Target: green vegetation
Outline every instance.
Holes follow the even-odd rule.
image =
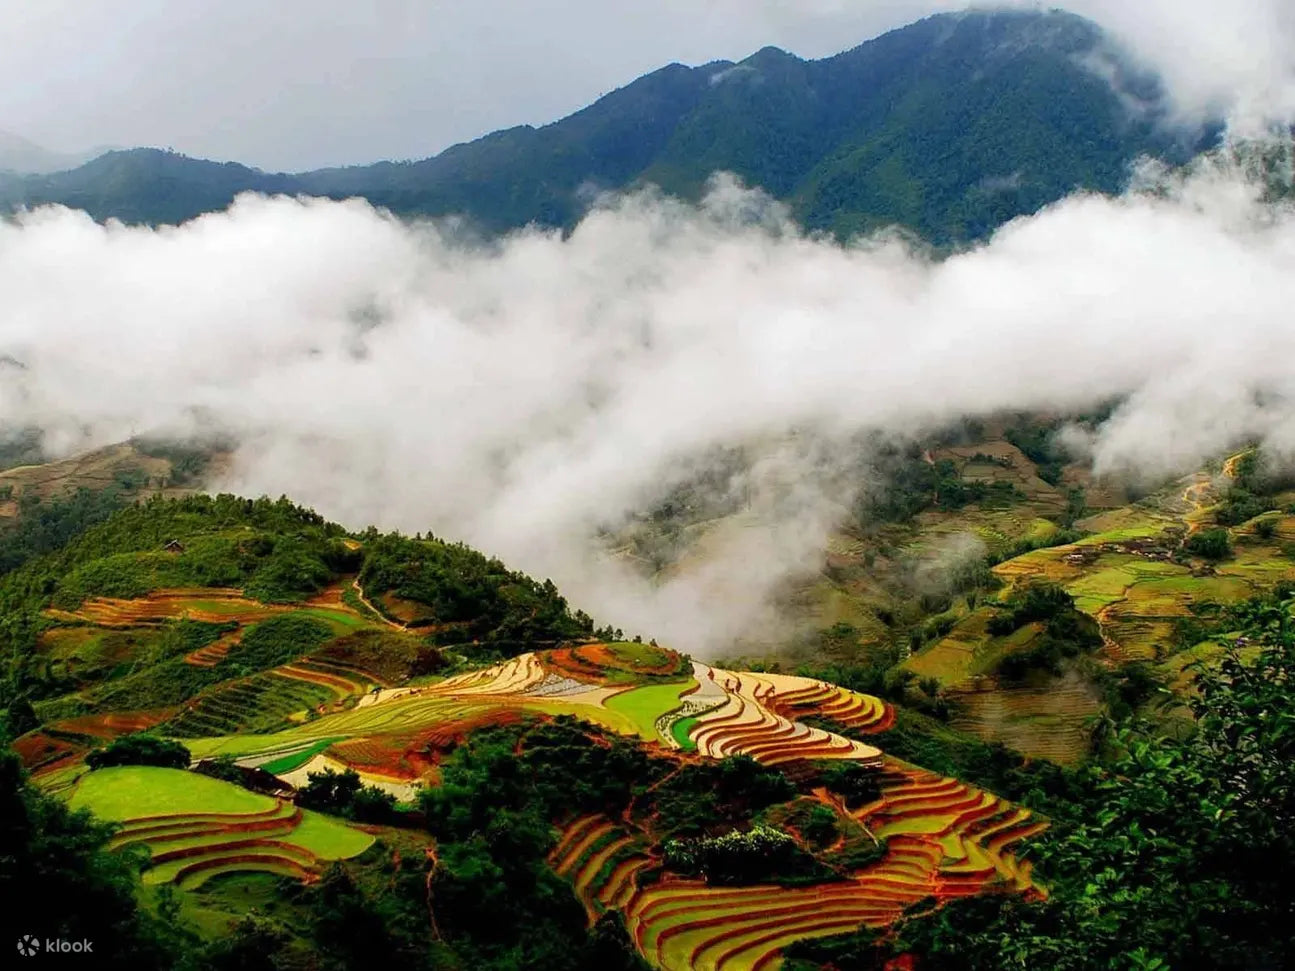
[[[292,504],[219,499],[150,503],[126,510],[0,579],[5,719],[17,747],[69,804],[115,821],[172,813],[269,813],[264,853],[240,861],[215,852],[227,833],[167,833],[150,844],[158,863],[140,877],[131,847],[110,859],[140,901],[123,919],[165,967],[343,968],[361,961],[430,968],[640,968],[623,919],[600,909],[597,892],[616,875],[625,894],[684,894],[677,918],[709,919],[685,895],[752,883],[831,884],[823,896],[849,893],[861,868],[900,888],[918,839],[957,884],[986,868],[984,840],[1014,838],[1050,895],[1046,900],[994,894],[963,900],[918,901],[892,930],[797,945],[788,952],[788,968],[875,966],[904,950],[928,967],[1277,967],[1289,962],[1280,901],[1290,900],[1292,705],[1284,696],[1295,669],[1295,600],[1257,527],[1235,530],[1236,558],[1211,569],[1184,564],[1152,498],[1135,512],[1156,528],[1129,526],[1129,510],[1090,523],[1098,537],[997,569],[1013,585],[994,592],[977,555],[966,576],[891,600],[880,635],[846,620],[826,626],[803,673],[903,704],[886,730],[856,737],[887,753],[883,771],[851,761],[797,762],[776,769],[747,758],[698,761],[643,744],[691,685],[687,659],[650,643],[591,643],[592,624],[555,591],[470,550],[428,538],[365,534],[360,542]],[[953,643],[967,645],[969,676],[986,674],[1006,706],[1020,693],[1050,691],[1060,671],[1109,712],[1081,728],[1093,758],[1071,770],[963,735],[968,703],[937,670],[901,668]],[[370,684],[402,685],[411,677],[540,648],[544,667],[632,685],[577,722],[558,698],[525,700],[488,728],[498,702],[424,692],[351,707]],[[108,629],[89,620],[121,605],[90,602],[76,617],[55,609],[92,590],[152,588],[201,575],[214,584],[263,582],[286,608],[201,592],[149,600],[234,618],[224,624],[144,618],[145,626]],[[295,806],[256,794],[337,741],[354,739],[356,766],[394,764],[427,782],[412,811],[353,771],[311,773]],[[988,522],[983,511],[932,513],[961,501],[940,464],[921,460],[915,481],[931,487],[922,516],[859,539],[896,542],[886,557],[896,564],[929,542],[929,523]],[[1045,500],[998,514],[1019,521],[1000,536],[1055,541],[1062,493],[1029,483]],[[411,631],[330,606],[357,574],[374,604],[419,617]],[[1083,659],[1103,643],[1095,621],[1076,606],[1101,611],[1108,637],[1167,644],[1148,661]],[[127,735],[86,754],[89,736],[158,722],[158,734],[191,736],[195,755],[225,754],[191,774],[185,747],[150,735]],[[1007,889],[1029,886],[1010,858],[989,853]],[[825,709],[852,718],[844,693],[814,687]],[[118,714],[55,727],[50,720],[83,711]],[[327,598],[304,606],[302,591],[327,579]],[[246,753],[268,759],[260,773],[232,763]],[[716,889],[661,878],[668,873],[701,877]],[[670,725],[684,748],[695,717]],[[663,930],[645,929],[628,910],[637,941]],[[530,659],[506,670],[538,679]],[[825,717],[803,723],[852,734]],[[1168,715],[1151,709],[1164,696],[1178,705]],[[964,835],[948,823],[978,816]],[[323,879],[303,886],[301,865]],[[362,822],[373,837],[329,816]],[[186,654],[222,641],[191,664]],[[153,928],[153,912],[177,915]]]
[[[190,942],[182,930],[176,928],[166,906],[157,913],[137,906],[138,859],[105,851],[113,828],[40,793],[27,782],[18,759],[10,750],[0,750],[0,846],[0,894],[5,902],[0,923],[8,941],[16,941],[23,935],[93,941],[99,967],[119,969],[174,969],[176,952]],[[108,769],[89,774],[91,778],[141,771],[165,772],[174,770]]]
[[[0,470],[27,465],[37,464],[46,461],[43,446],[43,432],[37,428],[7,429],[0,431]]]
[[[189,766],[190,754],[187,748],[177,742],[142,733],[120,737],[103,747],[92,751],[86,755],[86,764],[92,769],[129,765],[154,766],[184,769]]]
[[[905,450],[887,450],[882,457],[882,469],[887,478],[884,487],[866,492],[856,505],[855,515],[864,527],[878,523],[904,523],[926,509],[957,510],[976,503],[986,508],[1003,508],[1025,498],[1013,484],[1001,480],[987,481],[963,479],[953,460],[928,461],[919,448],[914,445]]]
[[[290,842],[302,847],[321,860],[344,859],[359,855],[372,844],[373,838],[359,830],[337,822],[327,816],[314,812],[303,812],[301,822],[291,831]]]
[[[843,797],[848,808],[856,808],[861,805],[874,801],[882,794],[876,771],[865,767],[855,762],[835,760],[815,763],[817,782],[832,792]]]
[[[222,781],[179,769],[148,766],[122,766],[94,771],[80,777],[68,803],[74,809],[86,808],[102,819],[115,821],[154,815],[213,812],[218,813],[252,813],[268,811],[275,803],[267,796],[255,794]]]
[[[641,737],[650,740],[658,738],[655,722],[659,717],[678,706],[684,691],[696,684],[695,680],[670,684],[647,685],[626,691],[609,698],[605,704],[608,709],[623,714],[632,720]]]
[[[430,622],[443,629],[435,635],[440,644],[453,644],[467,653],[494,652],[507,656],[548,643],[555,643],[592,634],[593,622],[579,611],[573,615],[551,581],[537,582],[462,544],[448,544],[436,540],[387,535],[366,538],[364,563],[358,579],[372,602],[389,593],[427,608]]]
[[[726,830],[748,821],[760,810],[795,797],[797,789],[780,771],[765,767],[745,755],[714,762],[704,762],[685,765],[651,792],[651,803],[674,835],[690,837],[712,832],[718,827]]]
[[[1032,854],[1050,891],[1046,901],[990,896],[950,902],[937,911],[920,905],[878,949],[873,934],[796,948],[795,956],[817,960],[852,955],[838,967],[875,968],[893,953],[912,952],[923,956],[923,966],[952,969],[1047,966],[1060,969],[1131,968],[1241,969],[1288,966],[1295,958],[1287,928],[1295,829],[1295,700],[1287,688],[1295,676],[1295,600],[1266,597],[1229,612],[1229,617],[1261,651],[1249,661],[1230,651],[1215,666],[1199,668],[1191,708],[1198,729],[1183,740],[1163,737],[1152,726],[1130,720],[1106,735],[1110,761],[1073,772],[1022,763],[1005,752],[938,737],[930,727],[902,718],[895,731],[872,737],[892,753],[929,759],[936,765],[1026,799],[1052,816],[1053,827],[1035,839]]]
[[[362,822],[373,823],[391,822],[395,815],[395,796],[376,787],[363,785],[360,776],[352,768],[339,773],[327,768],[320,772],[309,772],[307,785],[299,791],[297,801],[299,805]]]
[[[683,874],[704,877],[708,883],[719,885],[738,885],[773,882],[820,881],[831,874],[788,834],[768,826],[758,824],[745,831],[732,830],[718,837],[667,840],[663,846],[666,867]]]
[[[1228,531],[1222,528],[1203,530],[1193,534],[1183,542],[1183,551],[1189,555],[1198,556],[1208,560],[1215,561],[1226,559],[1232,552],[1231,543]]]
[[[1291,475],[1274,462],[1260,449],[1251,449],[1240,456],[1231,464],[1233,482],[1220,504],[1214,511],[1215,522],[1224,527],[1240,525],[1266,512],[1277,508],[1277,494],[1293,485]]]
[[[1066,459],[1064,452],[1057,444],[1054,436],[1061,422],[1055,421],[1025,421],[1006,430],[1005,437],[1035,464],[1040,478],[1052,485],[1059,484],[1063,465]]]
[[[0,532],[0,575],[14,570],[30,560],[58,549],[91,526],[104,521],[133,498],[135,492],[114,484],[99,490],[79,489],[68,496],[43,500],[35,494],[24,494],[19,501],[19,514],[13,525]]]
[[[769,47],[738,63],[715,62],[692,68],[674,64],[633,81],[565,119],[539,128],[517,126],[452,148],[431,159],[283,175],[147,149],[109,153],[67,173],[0,179],[0,204],[33,206],[50,201],[84,208],[96,218],[170,224],[226,207],[240,191],[364,198],[402,215],[464,215],[489,233],[536,224],[570,228],[588,208],[587,185],[614,190],[651,182],[683,197],[696,197],[714,172],[726,171],[788,203],[803,225],[846,237],[898,223],[939,244],[979,238],[1016,216],[1035,211],[1079,187],[1111,193],[1123,187],[1131,161],[1144,154],[1185,161],[1212,133],[1174,131],[1155,106],[1159,85],[1127,66],[1113,66],[1115,84],[1083,66],[1105,43],[1096,25],[1062,12],[1019,11],[931,17],[824,60],[808,61]]]
[[[1055,675],[1061,674],[1063,660],[1102,646],[1102,641],[1096,621],[1076,609],[1074,598],[1059,586],[1045,583],[1032,583],[1006,603],[1005,610],[991,618],[987,626],[988,633],[994,636],[1010,635],[1030,623],[1043,623],[1042,633],[1025,650],[1015,650],[1003,656],[998,665],[998,672],[1008,679],[1020,679],[1032,670],[1043,670]]]

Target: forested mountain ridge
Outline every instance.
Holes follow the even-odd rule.
[[[694,68],[673,64],[640,78],[552,125],[505,129],[417,162],[390,162],[285,175],[146,149],[109,153],[77,169],[46,176],[0,178],[0,202],[9,207],[56,202],[84,209],[96,218],[142,223],[174,223],[226,206],[239,192],[300,193],[336,198],[359,196],[406,216],[464,215],[487,233],[533,224],[570,227],[600,192],[651,183],[687,198],[697,197],[714,171],[728,171],[786,201],[804,225],[846,236],[897,222],[938,243],[977,238],[1014,216],[1034,211],[1078,187],[1110,192],[1122,187],[1130,161],[1143,154],[1186,160],[1209,139],[1209,133],[1172,131],[1163,124],[1158,83],[1126,67],[1097,26],[1070,13],[1013,11],[938,15],[896,30],[833,57],[811,61],[768,47],[737,63],[718,61]]]

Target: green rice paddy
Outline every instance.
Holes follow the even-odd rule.
[[[117,821],[154,815],[196,813],[256,813],[272,809],[276,803],[271,797],[257,794],[228,783],[184,770],[146,766],[123,766],[100,769],[86,773],[77,783],[69,800],[72,809],[87,808],[102,819]]]
[[[605,703],[606,709],[625,715],[632,723],[638,735],[649,740],[659,738],[654,723],[660,717],[678,706],[683,693],[696,688],[697,682],[694,678],[688,681],[644,686],[612,696]]]

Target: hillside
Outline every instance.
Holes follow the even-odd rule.
[[[192,496],[133,504],[0,578],[0,645],[9,661],[1,699],[12,747],[38,788],[26,787],[10,756],[0,758],[17,834],[37,812],[42,841],[10,846],[9,859],[39,858],[65,834],[101,861],[73,872],[36,862],[5,918],[43,929],[54,877],[142,904],[132,916],[118,904],[84,912],[75,923],[131,955],[132,966],[171,966],[177,952],[199,968],[245,967],[250,955],[274,955],[272,967],[352,967],[375,958],[433,968],[839,968],[842,954],[938,953],[948,934],[971,949],[1003,919],[1087,940],[1084,868],[1142,835],[1144,792],[1173,807],[1174,847],[1194,847],[1204,824],[1217,842],[1285,823],[1266,802],[1222,825],[1187,808],[1188,790],[1209,814],[1221,798],[1206,770],[1228,742],[1206,731],[1148,768],[1114,754],[1117,784],[975,741],[938,711],[897,704],[816,676],[702,663],[654,643],[626,642],[567,605],[558,592],[460,544],[345,529],[286,501]],[[1249,594],[1286,574],[1285,551],[1269,543],[1285,529],[1282,486],[1252,451],[1232,457],[1221,472],[1236,484],[1219,503],[1204,478],[1183,487],[1187,537],[1233,522],[1230,547],[1187,542],[1174,596],[1206,597],[1233,575],[1253,576]],[[1127,544],[1152,533],[1120,512],[1104,514],[1102,535],[1001,560],[998,574],[1094,567],[1063,590],[1026,583],[1003,587],[987,608],[993,636],[1036,625],[1082,649],[1109,624],[1089,587],[1112,570],[1129,570]],[[1213,612],[1190,611],[1226,671],[1233,638],[1253,664],[1287,665],[1270,619],[1291,603],[1230,590]],[[1179,717],[1200,717],[1212,703],[1238,714],[1237,685],[1280,685],[1272,678],[1182,682]],[[1122,869],[1122,880],[1153,883],[1156,900],[1175,898],[1170,867]],[[1213,917],[1244,949],[1264,946],[1261,924]],[[1263,899],[1240,870],[1226,878],[1241,908]],[[1092,826],[1131,812],[1131,837]],[[62,814],[61,805],[90,811],[107,829]],[[905,664],[944,650],[941,640]],[[1256,698],[1258,718],[1278,702]],[[1126,948],[1120,929],[1105,947]]]
[[[974,12],[931,17],[824,60],[806,61],[771,47],[737,63],[720,61],[694,68],[674,64],[638,79],[567,118],[539,128],[524,126],[500,131],[424,160],[276,175],[147,149],[110,153],[77,169],[46,176],[0,179],[0,201],[11,206],[57,202],[128,222],[171,223],[225,207],[241,191],[300,193],[337,198],[360,196],[405,216],[464,215],[487,233],[533,224],[568,227],[578,220],[598,191],[652,183],[688,199],[697,197],[714,171],[728,171],[786,201],[804,225],[845,236],[899,223],[938,243],[978,238],[1017,214],[1032,212],[1079,187],[1112,192],[1123,186],[1130,161],[1145,153],[1183,161],[1208,139],[1204,133],[1173,132],[1162,126],[1157,82],[1127,69],[1094,24],[1062,12]]]
[[[265,873],[316,883],[335,859],[356,859],[356,879],[378,878],[387,853],[418,839],[407,826],[421,820],[432,830],[447,868],[443,925],[481,919],[453,901],[478,878],[453,862],[471,850],[474,823],[442,809],[465,792],[482,808],[504,806],[558,827],[556,842],[539,841],[532,864],[569,881],[590,917],[618,913],[628,936],[655,967],[686,968],[714,948],[723,967],[767,962],[790,940],[894,922],[906,906],[932,894],[951,898],[993,888],[1032,893],[1028,870],[1008,848],[1044,825],[1027,812],[981,790],[893,760],[864,739],[894,727],[891,705],[813,679],[732,671],[695,662],[655,645],[600,640],[588,618],[570,611],[550,584],[537,584],[464,547],[371,532],[354,536],[289,503],[221,498],[157,499],[129,508],[0,580],[6,654],[13,658],[4,701],[18,752],[42,789],[118,824],[111,848],[144,847],[152,857],[143,884],[186,891],[184,910],[193,918],[237,917],[237,898],[210,889],[218,877]],[[507,796],[507,773],[490,765],[517,755],[552,775],[576,772],[569,788]],[[746,829],[719,884],[776,881],[763,896],[720,890],[716,871],[685,854],[710,850],[709,839]],[[187,756],[174,763],[116,755],[110,740],[143,730],[183,742]],[[777,935],[754,934],[771,895],[791,908]],[[830,717],[852,735],[812,727],[814,717]],[[367,801],[336,786],[349,776]]]

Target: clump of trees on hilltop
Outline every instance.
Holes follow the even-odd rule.
[[[156,766],[183,769],[190,765],[190,752],[183,744],[145,733],[138,733],[117,738],[105,746],[94,750],[87,754],[86,763],[92,770],[114,766],[133,765]]]
[[[550,579],[540,583],[461,543],[446,543],[437,540],[371,533],[366,537],[364,563],[358,579],[369,597],[375,598],[387,593],[425,606],[442,632],[436,635],[442,642],[460,644],[483,642],[486,649],[510,655],[539,646],[592,635],[594,622],[580,610],[573,613]]]

